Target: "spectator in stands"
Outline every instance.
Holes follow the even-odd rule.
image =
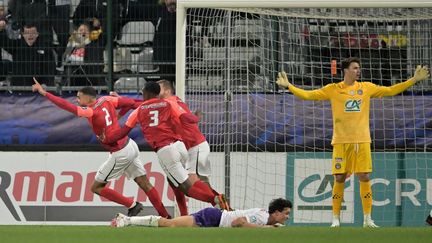
[[[71,0],[60,0],[62,1],[54,0],[48,0],[48,14],[50,21],[50,25],[55,32],[57,37],[58,43],[58,47],[56,48],[57,58],[57,66],[59,71],[62,71],[62,59],[70,34],[70,25],[69,20],[71,8]]]
[[[38,38],[39,43],[44,42],[48,46],[52,44],[53,37],[52,36],[52,31],[50,26],[48,17],[47,12],[47,7],[46,0],[9,0],[8,5],[9,11],[14,22],[15,28],[19,29],[28,23],[32,23],[38,26],[38,31],[39,35]]]
[[[4,22],[6,25],[5,29],[7,34],[10,39],[16,39],[20,38],[20,31],[19,26],[15,23],[17,22],[13,22],[11,18],[11,15],[8,10],[7,5],[4,1],[0,1],[0,21],[4,21]]]
[[[3,57],[3,50],[1,54],[0,71],[0,80],[4,80],[9,73],[10,75],[10,69],[11,61]],[[7,23],[8,23],[7,19],[8,19],[7,9],[3,2],[0,2],[0,26],[5,26],[0,28],[7,28]]]
[[[97,19],[89,19],[80,25],[70,38],[65,54],[66,54],[65,60],[72,70],[72,75],[79,76],[72,79],[71,84],[80,86],[99,85],[104,85],[102,76],[103,68],[103,54],[105,41],[100,29],[94,29],[94,26],[98,26]],[[93,76],[100,74],[101,76],[97,77]]]
[[[12,85],[19,86],[25,86],[32,85],[33,81],[32,77],[35,77],[42,82],[48,85],[52,85],[55,71],[55,62],[53,53],[51,48],[45,45],[40,41],[38,29],[35,24],[28,22],[24,25],[21,31],[22,39],[14,40],[9,39],[4,28],[6,27],[4,21],[0,21],[0,46],[12,55],[13,59],[12,67],[12,73],[14,76],[12,80]]]
[[[81,0],[75,10],[73,17],[73,21],[74,27],[78,28],[79,25],[84,21],[89,18],[93,19],[97,19],[100,24],[100,27],[105,36],[106,32],[106,26],[107,22],[106,19],[107,7],[108,5],[107,0],[101,0],[97,1],[93,0]],[[112,0],[113,7],[112,5],[113,36],[114,37],[117,35],[120,29],[121,8],[120,1],[122,0]]]

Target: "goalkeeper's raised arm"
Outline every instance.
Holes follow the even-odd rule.
[[[276,83],[280,86],[284,88],[288,88],[294,95],[302,99],[307,100],[328,100],[329,98],[326,92],[326,88],[327,86],[320,89],[312,90],[309,91],[296,87],[290,83],[285,72],[283,72],[285,71],[279,72],[278,77]]]
[[[413,77],[405,81],[388,87],[380,86],[375,86],[375,92],[372,93],[371,96],[372,97],[394,96],[406,90],[412,86],[417,82],[419,82],[427,79],[430,77],[430,73],[428,68],[429,67],[425,66],[418,65],[416,69]]]

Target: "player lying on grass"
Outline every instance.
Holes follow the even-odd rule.
[[[255,208],[244,210],[227,211],[209,207],[201,210],[188,216],[182,216],[171,219],[168,219],[153,215],[145,216],[135,216],[129,217],[119,213],[111,222],[111,226],[116,227],[135,226],[158,227],[247,227],[251,228],[256,227],[277,227],[285,224],[289,217],[292,207],[291,201],[282,198],[278,198],[271,201],[269,205],[268,211],[260,208]]]

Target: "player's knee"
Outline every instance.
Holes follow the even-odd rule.
[[[346,179],[346,174],[335,174],[334,177],[335,181],[339,183],[344,183]]]
[[[201,176],[200,174],[199,178],[200,180],[208,184],[209,184],[209,178],[206,176]]]
[[[179,185],[178,188],[184,193],[188,196],[189,196],[188,192],[191,187],[191,185],[188,181],[188,180],[184,182]]]
[[[103,189],[106,184],[101,183],[96,181],[95,180],[90,189],[93,193],[100,195],[100,191]]]
[[[358,177],[360,181],[365,182],[371,181],[370,180],[369,173],[357,173],[357,177]]]
[[[102,190],[94,184],[93,184],[91,188],[91,191],[96,194],[100,194],[100,190]]]

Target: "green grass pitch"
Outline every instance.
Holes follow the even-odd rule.
[[[111,228],[107,226],[0,226],[0,242],[5,243],[20,243],[55,242],[66,243],[70,242],[79,243],[89,242],[114,243],[144,242],[155,243],[175,242],[196,243],[209,243],[214,242],[221,243],[236,242],[234,243],[271,242],[284,242],[288,243],[301,242],[310,243],[319,242],[338,243],[336,242],[351,243],[359,242],[364,243],[374,242],[405,243],[418,242],[422,243],[431,242],[432,236],[432,227],[422,227],[412,228],[408,227],[390,228],[366,229],[359,227],[344,227],[336,229],[332,229],[328,227],[287,227],[267,229],[223,228],[147,228],[141,227]]]

